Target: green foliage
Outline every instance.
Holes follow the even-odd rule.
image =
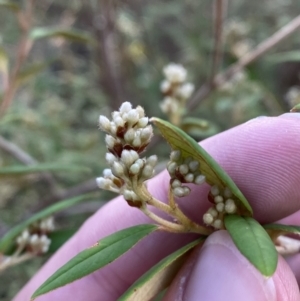
[[[107,265],[115,260],[134,246],[140,240],[151,233],[157,230],[157,226],[153,225],[138,225],[115,233],[99,241],[93,246],[81,252],[56,272],[37,289],[32,296],[33,299],[48,292],[72,282],[85,276]]]

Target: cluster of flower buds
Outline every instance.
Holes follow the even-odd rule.
[[[205,176],[201,174],[199,162],[190,157],[183,159],[181,155],[181,151],[177,150],[171,151],[170,161],[168,162],[167,169],[171,177],[170,183],[173,194],[177,197],[182,197],[187,196],[190,192],[190,187],[182,185],[185,183],[193,183],[199,185],[203,184],[206,180]]]
[[[234,201],[231,197],[232,197],[232,193],[230,189],[226,187],[223,191],[217,186],[212,186],[209,195],[209,199],[214,205],[213,207],[209,208],[209,210],[204,214],[203,219],[204,223],[213,227],[216,229],[220,229],[224,228],[223,221],[224,214],[233,214],[237,211],[237,207]]]
[[[166,79],[162,81],[161,86],[161,91],[164,96],[164,98],[160,105],[162,111],[168,115],[170,119],[173,114],[178,114],[178,112],[184,112],[186,102],[192,94],[194,90],[194,85],[186,82],[187,72],[185,68],[181,65],[171,63],[164,68],[163,71]]]
[[[226,24],[224,30],[224,36],[226,41],[229,46],[229,49],[232,54],[237,58],[241,57],[251,50],[253,42],[246,37],[249,35],[250,28],[245,22],[234,20],[232,20]]]
[[[132,187],[132,181],[133,177],[139,182],[143,182],[154,176],[154,168],[157,162],[157,156],[151,156],[148,158],[140,158],[140,154],[145,150],[153,135],[153,131],[152,127],[149,123],[148,117],[146,117],[142,107],[137,106],[134,110],[129,102],[125,102],[121,106],[119,110],[112,113],[112,121],[101,115],[99,118],[100,129],[107,133],[105,141],[108,151],[106,155],[106,160],[111,169],[105,169],[102,177],[97,178],[97,183],[100,188],[122,194],[129,204],[135,206],[140,202]]]
[[[16,244],[20,250],[25,250],[30,253],[32,253],[36,255],[40,255],[44,254],[48,252],[51,241],[47,235],[55,230],[53,217],[52,216],[42,220],[39,222],[32,225],[28,228],[23,231],[16,239]]]
[[[300,103],[300,86],[292,86],[288,91],[285,97],[287,101],[290,108],[292,108],[298,104]]]

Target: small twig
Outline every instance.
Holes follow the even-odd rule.
[[[290,22],[260,44],[252,51],[243,56],[238,62],[230,66],[223,72],[217,75],[212,82],[205,83],[203,86],[198,89],[191,100],[188,104],[188,108],[191,109],[195,108],[203,99],[207,98],[212,91],[217,87],[220,86],[230,79],[235,73],[240,71],[248,65],[252,63],[263,55],[286,38],[298,29],[300,28],[300,14]]]
[[[34,165],[39,163],[27,153],[15,144],[7,140],[1,136],[0,137],[0,149],[1,149],[22,163],[26,165]],[[43,179],[47,183],[54,194],[55,194],[56,186],[56,182],[54,178],[51,174],[52,173],[44,172],[40,174],[42,180]]]
[[[227,4],[227,0],[214,0],[213,7],[214,32],[214,39],[213,60],[212,65],[211,80],[212,82],[220,67],[222,59],[223,41],[223,27],[224,17],[226,9]]]
[[[5,90],[2,102],[0,106],[0,116],[3,116],[11,104],[17,90],[18,84],[18,76],[20,72],[21,68],[26,60],[31,49],[33,44],[33,42],[29,37],[33,15],[34,0],[27,0],[26,3],[25,10],[18,13],[17,14],[18,23],[22,33],[18,48],[15,65],[10,75],[8,84]]]
[[[20,256],[14,257],[15,256],[8,257],[4,257],[4,258],[0,263],[0,273],[4,271],[5,270],[10,267],[21,263],[30,259],[34,258],[36,256],[32,253],[26,253]]]

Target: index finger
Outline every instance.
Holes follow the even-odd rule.
[[[300,161],[295,159],[300,148],[300,119],[294,118],[277,117],[279,118],[264,118],[256,119],[206,140],[200,143],[230,175],[252,205],[257,219],[262,222],[272,222],[284,217],[300,209],[300,194],[298,185],[300,173]],[[99,296],[104,300],[111,301],[116,300],[124,290],[144,272],[161,259],[191,239],[190,235],[177,235],[166,233],[154,233],[121,258],[105,268],[67,286],[43,296],[38,300],[64,300],[70,298],[76,294],[76,300],[99,300]],[[120,229],[150,221],[137,210],[129,208],[123,199],[119,197],[106,205],[87,221],[81,228],[48,262],[16,297],[14,301],[28,300],[35,289],[48,277],[67,261],[80,251],[92,245],[98,240]],[[209,205],[207,201],[208,186],[201,186],[194,189],[190,196],[179,201],[185,213],[198,221],[202,221],[202,216]],[[159,199],[166,200],[169,181],[168,173],[164,172],[149,182],[149,190]]]

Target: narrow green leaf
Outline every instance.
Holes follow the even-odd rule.
[[[300,60],[300,51],[296,51],[288,51],[280,53],[276,53],[269,56],[267,60],[270,63],[276,64],[280,63],[289,62],[299,62]]]
[[[243,217],[236,215],[226,215],[225,218],[225,226],[232,238],[235,244],[240,251],[262,274],[266,276],[272,276],[275,271],[277,266],[278,256],[277,252],[273,243],[270,237],[266,231],[257,221],[250,217]]]
[[[4,253],[10,249],[14,245],[14,241],[17,236],[26,228],[30,225],[38,221],[70,207],[76,204],[90,199],[94,197],[94,194],[87,194],[68,199],[61,201],[41,211],[33,216],[27,220],[14,227],[0,240],[0,252]]]
[[[28,166],[20,165],[16,165],[5,167],[0,168],[0,177],[3,177],[21,175],[32,173],[35,173],[49,171],[63,171],[84,172],[90,172],[90,169],[84,166],[67,165],[48,163],[39,163],[41,164],[37,164]]]
[[[162,260],[148,271],[135,282],[117,301],[138,301],[142,300],[145,301],[150,300],[156,296],[159,293],[169,286],[179,270],[182,266],[188,256],[190,250],[204,241],[206,237],[203,237],[185,246],[168,256]]]
[[[0,0],[0,8],[1,6],[6,8],[14,12],[18,12],[20,10],[20,6],[16,3],[10,1]]]
[[[268,225],[263,225],[264,229],[267,230],[268,233],[275,234],[276,236],[288,234],[293,234],[300,235],[300,226],[289,225],[275,224],[266,224]]]
[[[93,38],[89,33],[82,31],[73,29],[69,29],[63,30],[59,28],[38,27],[33,29],[30,34],[30,38],[34,40],[45,38],[60,37],[72,42],[87,43],[93,43],[95,42]]]
[[[298,104],[294,106],[290,111],[290,112],[297,113],[295,112],[300,112],[300,104]]]
[[[199,169],[206,178],[206,182],[210,185],[216,185],[221,188],[227,187],[231,190],[233,194],[233,198],[238,206],[240,213],[244,215],[251,216],[252,214],[252,209],[250,205],[245,197],[239,189],[234,182],[229,176],[219,165],[199,144],[179,128],[165,121],[158,118],[152,118],[151,120],[158,128],[163,136],[171,146],[175,150],[180,150],[183,158],[191,157],[196,160],[200,163]]]
[[[78,229],[66,229],[62,230],[58,230],[48,234],[47,236],[50,238],[51,242],[48,252],[49,253],[53,253],[57,251],[68,239],[74,235],[77,230]]]
[[[81,252],[58,270],[39,287],[34,293],[32,297],[32,300],[37,297],[81,278],[107,265],[112,262],[132,248],[135,245],[143,238],[158,229],[159,226],[147,224],[145,225],[140,225],[122,230],[102,239],[94,246]]]

